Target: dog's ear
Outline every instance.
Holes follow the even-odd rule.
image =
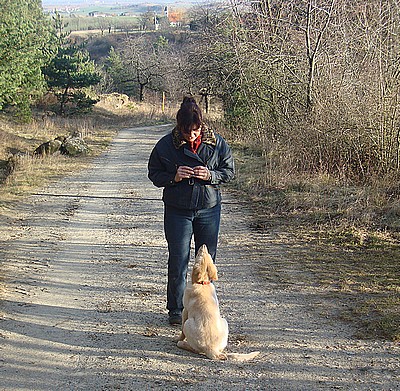
[[[204,258],[208,252],[207,246],[204,243],[199,249],[196,255],[199,259]]]
[[[192,273],[191,278],[192,276],[192,283],[198,283],[203,280],[203,275],[201,265],[197,264],[196,263],[193,267]]]
[[[211,281],[216,281],[218,280],[218,276],[217,269],[212,260],[210,256],[210,262],[208,263],[207,270],[208,276]]]

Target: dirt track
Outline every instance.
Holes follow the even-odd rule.
[[[0,390],[7,390],[170,390],[175,389],[218,390],[400,390],[400,346],[391,343],[355,340],[352,336],[352,329],[330,316],[332,303],[322,288],[313,285],[308,276],[286,262],[282,248],[270,240],[273,233],[254,233],[249,228],[249,216],[244,205],[225,193],[222,226],[217,264],[222,275],[216,285],[223,315],[230,325],[229,351],[245,352],[261,350],[261,356],[249,363],[217,362],[177,349],[172,339],[179,330],[168,325],[165,306],[166,284],[166,245],[163,234],[161,192],[147,180],[147,159],[152,146],[169,127],[122,129],[109,149],[88,170],[47,187],[18,206],[13,217],[2,217],[0,223],[0,264],[5,286],[0,312]]]

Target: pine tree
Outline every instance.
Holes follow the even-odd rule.
[[[71,106],[69,111],[82,112],[90,110],[97,101],[87,96],[83,89],[97,84],[101,81],[101,76],[94,63],[90,58],[89,54],[82,46],[71,43],[66,35],[62,31],[63,27],[61,17],[58,15],[54,18],[55,24],[55,31],[59,46],[57,53],[47,66],[43,67],[43,73],[48,86],[57,96],[59,103],[59,114],[63,115],[67,114],[67,106]]]
[[[45,84],[41,69],[51,55],[50,44],[50,26],[43,13],[40,0],[0,0],[0,110],[10,107],[17,108],[17,112],[30,115],[30,104],[45,91]]]

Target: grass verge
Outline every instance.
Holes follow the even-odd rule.
[[[286,170],[280,173],[278,168],[271,167],[258,150],[241,144],[233,144],[238,176],[230,186],[232,190],[238,192],[251,203],[255,212],[254,229],[261,230],[275,229],[280,232],[279,243],[284,244],[286,261],[305,271],[314,280],[307,283],[318,283],[329,295],[342,304],[337,316],[353,324],[356,328],[358,337],[400,341],[400,225],[400,195],[382,181],[368,186],[343,185],[326,176],[304,176],[292,175]]]
[[[34,192],[47,183],[85,168],[89,165],[94,157],[102,153],[108,146],[118,130],[125,127],[153,125],[172,121],[169,113],[162,113],[156,106],[145,104],[141,105],[130,102],[126,107],[116,107],[113,102],[108,101],[97,104],[93,113],[82,116],[63,118],[55,116],[49,116],[37,115],[30,123],[26,124],[15,122],[6,117],[0,117],[0,162],[6,162],[11,155],[16,156],[17,164],[13,173],[6,178],[0,176],[0,213],[3,213],[18,200]],[[90,152],[85,156],[71,157],[58,154],[45,157],[34,157],[32,153],[41,143],[51,140],[58,136],[65,136],[75,131],[79,131],[89,147]]]

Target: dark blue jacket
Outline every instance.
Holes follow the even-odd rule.
[[[195,210],[214,207],[221,202],[220,184],[228,182],[234,177],[234,163],[230,147],[222,137],[203,125],[202,142],[196,154],[189,150],[187,144],[176,128],[158,141],[151,153],[148,165],[148,176],[155,186],[164,187],[163,198],[164,203],[177,208]],[[200,165],[206,166],[211,174],[211,180],[207,181],[191,178],[177,182],[173,181],[177,170],[180,165],[188,166],[193,168]]]

